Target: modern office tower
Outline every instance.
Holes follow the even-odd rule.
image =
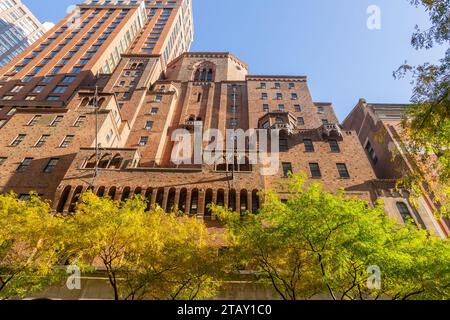
[[[4,67],[9,62],[16,56],[26,49],[30,45],[39,39],[45,32],[45,28],[23,3],[19,0],[0,0],[0,68]]]
[[[79,19],[65,19],[32,48],[0,71],[6,79],[0,85],[0,105],[8,115],[0,131],[0,192],[14,191],[25,199],[31,190],[52,201],[54,211],[73,212],[83,191],[92,190],[98,195],[124,201],[137,193],[170,212],[175,206],[187,214],[211,221],[213,217],[207,204],[217,203],[242,212],[246,210],[256,212],[264,204],[259,191],[275,189],[283,200],[288,196],[278,185],[291,173],[305,172],[311,181],[321,182],[327,191],[334,192],[342,188],[350,195],[373,203],[378,199],[403,203],[402,209],[389,207],[388,213],[402,224],[407,210],[417,224],[443,237],[443,233],[432,217],[419,219],[424,213],[410,205],[406,191],[398,194],[384,188],[383,180],[378,179],[355,130],[343,130],[335,115],[331,103],[315,102],[311,96],[306,76],[249,75],[247,64],[232,54],[224,52],[187,52],[192,39],[191,2],[181,1],[92,1],[79,6]],[[260,137],[266,135],[271,137],[269,154],[274,158],[264,159],[252,140],[236,140],[227,134],[226,129],[244,132],[259,130],[259,147],[264,144]],[[214,161],[206,161],[202,158],[213,139],[204,134],[215,128],[227,141],[217,148]],[[183,163],[175,161],[182,139],[193,154],[182,154]],[[186,135],[177,140],[181,131]]]

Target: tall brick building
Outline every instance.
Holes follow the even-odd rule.
[[[402,222],[406,215],[404,207],[416,222],[442,236],[436,229],[436,221],[414,218],[421,214],[408,203],[407,195],[391,192],[378,179],[354,129],[345,130],[339,125],[331,103],[314,102],[309,91],[306,77],[249,75],[247,65],[233,54],[218,52],[188,53],[193,34],[191,4],[189,0],[171,1],[90,1],[80,6],[76,18],[65,19],[28,50],[0,71],[0,118],[4,122],[0,130],[0,191],[14,191],[24,197],[32,190],[51,200],[57,212],[69,212],[73,210],[80,194],[89,189],[99,195],[121,200],[140,194],[168,211],[176,205],[188,214],[209,218],[208,204],[214,202],[241,211],[248,210],[256,212],[263,203],[258,192],[272,187],[285,197],[285,191],[277,186],[290,172],[306,171],[311,181],[321,181],[327,190],[334,192],[342,187],[351,195],[373,202],[382,197],[387,202],[388,214]],[[171,137],[180,129],[186,129],[195,141],[195,132],[255,129],[279,132],[279,160],[277,173],[264,176],[261,171],[267,164],[253,164],[250,160],[256,151],[247,144],[239,147],[244,156],[241,162],[231,158],[211,164],[175,164],[172,157],[176,144]],[[402,212],[394,206],[402,202]],[[209,143],[200,141],[205,149]]]

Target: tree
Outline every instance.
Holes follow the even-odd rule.
[[[224,208],[213,206],[213,211],[227,223],[232,249],[241,263],[261,274],[259,281],[271,284],[281,298],[287,300],[306,299],[325,296],[336,300],[340,299],[344,300],[389,298],[394,299],[448,299],[450,295],[450,245],[448,241],[428,236],[426,232],[410,224],[406,228],[386,217],[381,203],[372,208],[364,201],[347,197],[342,190],[336,195],[323,191],[322,186],[316,182],[306,186],[306,174],[293,176],[285,183],[290,195],[286,203],[279,200],[279,196],[270,190],[266,193],[264,206],[257,215],[247,213],[244,218]],[[381,287],[370,289],[367,285],[369,275],[367,270],[373,265],[381,269]]]
[[[0,299],[21,298],[58,280],[61,273],[54,267],[61,259],[60,253],[62,249],[61,232],[62,220],[52,215],[50,206],[33,193],[28,201],[19,200],[16,195],[10,194],[0,195]]]
[[[395,77],[403,77],[407,73],[412,73],[414,86],[411,101],[413,105],[406,111],[403,123],[405,137],[403,141],[404,147],[414,159],[417,165],[417,172],[406,177],[400,182],[411,191],[412,195],[419,195],[424,188],[431,193],[442,214],[446,215],[450,214],[450,100],[449,92],[450,80],[450,47],[438,64],[427,63],[414,67],[405,62],[394,74]],[[422,30],[417,26],[410,42],[415,49],[429,49],[436,45],[447,45],[450,41],[450,0],[409,0],[412,5],[417,6],[422,5],[428,13],[431,21],[431,27],[426,30]]]
[[[86,266],[101,266],[105,268],[116,300],[123,299],[137,300],[144,299],[200,299],[214,296],[220,284],[215,277],[218,266],[217,250],[211,246],[213,239],[203,223],[195,219],[165,213],[160,207],[154,207],[146,213],[147,203],[139,196],[122,203],[114,201],[109,198],[100,198],[89,192],[81,196],[82,201],[68,223],[67,232],[72,235],[69,246],[72,250],[72,262]]]

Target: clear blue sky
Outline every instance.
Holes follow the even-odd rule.
[[[411,95],[411,86],[408,80],[394,80],[391,73],[405,60],[412,63],[434,62],[444,55],[445,48],[417,52],[410,47],[410,38],[416,24],[426,28],[429,24],[428,18],[423,9],[410,6],[408,0],[193,0],[194,9],[195,39],[191,51],[230,51],[249,64],[251,74],[266,74],[307,75],[314,100],[320,102],[333,102],[338,116],[342,121],[362,96],[371,102],[407,103]],[[22,0],[41,21],[57,22],[64,16],[69,5],[81,2],[76,0]],[[366,11],[369,5],[378,5],[381,10],[381,30],[369,30],[365,24],[369,16]]]

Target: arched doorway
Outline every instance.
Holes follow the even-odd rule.
[[[199,193],[198,189],[194,189],[193,191],[192,189],[191,199],[190,210],[190,214],[193,215],[198,213],[198,207]]]
[[[236,210],[236,190],[232,189],[229,191],[229,195],[228,208],[235,212]]]
[[[211,216],[212,214],[212,212],[210,208],[209,209],[209,205],[213,203],[213,191],[212,189],[208,189],[206,192],[205,197],[205,206],[204,211],[206,216]]]
[[[169,191],[167,203],[166,210],[166,212],[170,213],[174,209],[176,193],[176,189],[175,188],[171,188]]]
[[[157,192],[156,200],[156,204],[160,207],[162,208],[163,207],[164,195],[164,188],[159,188]]]
[[[179,205],[179,209],[183,212],[187,211],[186,210],[187,193],[187,189],[186,188],[182,188],[184,189],[181,189],[180,194]]]
[[[247,190],[243,189],[245,190],[241,190],[240,195],[240,214],[243,215],[248,209],[248,204],[247,199],[248,201],[248,195]]]
[[[121,201],[125,201],[129,199],[131,191],[131,188],[129,187],[125,187],[122,194]]]
[[[225,193],[223,189],[219,189],[217,195],[217,205],[223,207],[225,206]]]
[[[259,211],[260,207],[259,191],[257,190],[253,190],[252,195],[252,213],[256,214]]]
[[[63,191],[59,200],[57,208],[57,212],[59,213],[63,213],[65,205],[67,201],[70,194],[71,188],[71,186],[66,186]]]
[[[75,190],[73,195],[72,198],[71,203],[69,207],[69,213],[74,213],[76,210],[77,203],[79,202],[83,191],[83,187],[82,186],[78,186]]]

